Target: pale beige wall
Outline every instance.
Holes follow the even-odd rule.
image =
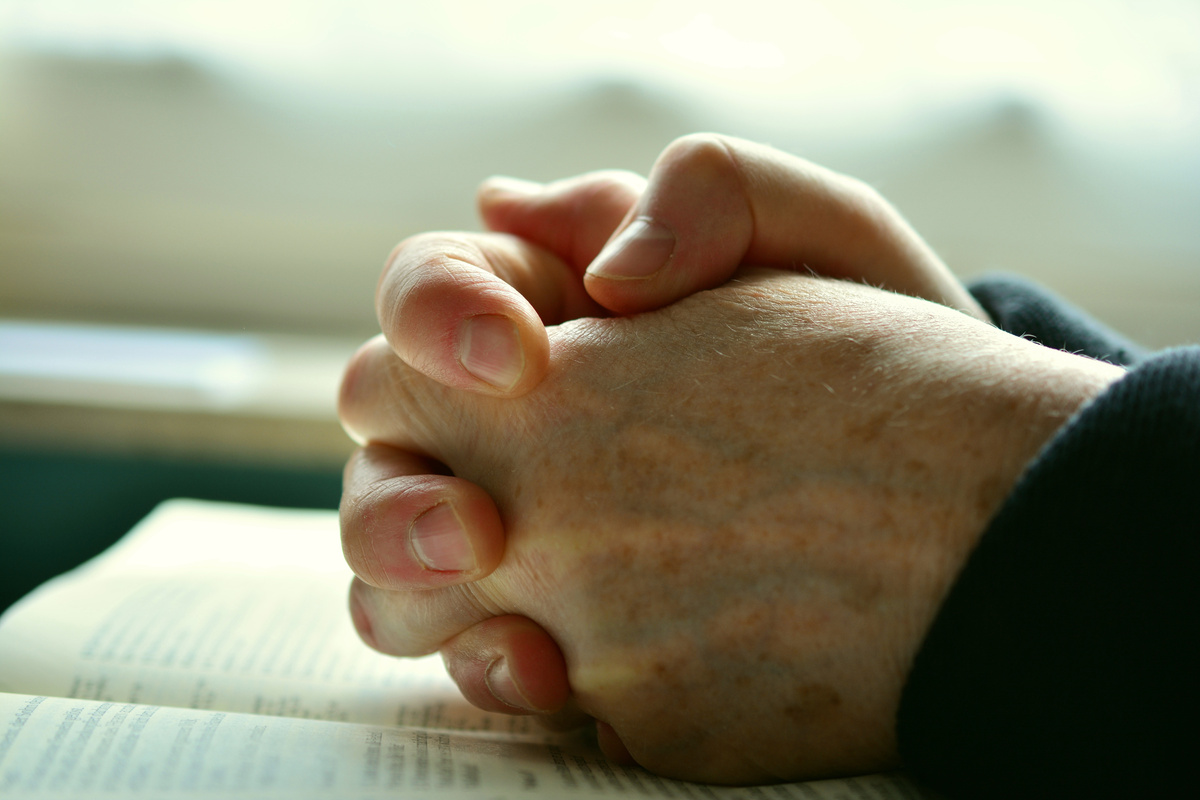
[[[1029,274],[1153,345],[1200,340],[1200,120],[1158,135],[1152,126],[1125,132],[1089,128],[1045,98],[989,88],[930,103],[915,95],[873,112],[844,97],[845,115],[826,97],[813,102],[785,89],[740,100],[635,72],[485,82],[482,89],[460,81],[461,95],[429,91],[425,73],[392,75],[386,90],[354,93],[249,78],[227,64],[182,56],[131,57],[8,49],[0,69],[0,315],[359,335],[374,328],[370,296],[383,258],[398,239],[423,229],[477,226],[470,199],[476,182],[494,172],[544,179],[605,166],[647,170],[657,152],[674,136],[707,128],[763,140],[865,178],[893,199],[951,264],[965,275],[998,268]],[[1188,73],[1180,84],[1200,99],[1200,76]]]

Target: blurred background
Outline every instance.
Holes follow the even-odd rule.
[[[959,275],[1008,270],[1030,276],[1145,344],[1158,347],[1200,341],[1200,6],[1193,0],[985,2],[609,0],[605,3],[339,0],[0,0],[0,576],[11,596],[105,545],[164,496],[185,495],[292,505],[336,505],[339,466],[351,448],[334,419],[333,397],[341,365],[358,341],[375,332],[371,294],[385,255],[404,236],[426,229],[476,228],[473,187],[491,173],[545,180],[609,166],[647,172],[659,150],[680,134],[709,129],[768,143],[868,181],[894,202]]]

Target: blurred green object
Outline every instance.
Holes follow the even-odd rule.
[[[182,497],[285,507],[337,508],[341,491],[341,471],[118,456],[36,451],[0,448],[0,612],[47,579],[74,567],[108,547],[164,499]]]

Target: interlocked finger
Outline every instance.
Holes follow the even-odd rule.
[[[504,532],[498,511],[488,495],[472,483],[444,474],[445,467],[429,459],[377,444],[360,449],[351,458],[344,472],[344,489],[341,507],[341,531],[344,555],[351,568],[365,582],[378,588],[419,590],[476,580],[489,574],[499,564],[504,548]]]

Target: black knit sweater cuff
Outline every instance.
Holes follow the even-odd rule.
[[[904,692],[897,722],[901,753],[911,773],[954,797],[1166,797],[1172,789],[1195,788],[1191,769],[1200,746],[1200,645],[1196,635],[1200,588],[1200,348],[1182,348],[1153,357],[1113,385],[1075,416],[1032,464],[982,538],[948,596],[917,657]]]
[[[994,276],[975,281],[969,290],[988,313],[996,326],[1012,334],[1032,339],[1045,346],[1124,366],[1139,362],[1148,355],[1147,351],[1032,283],[1012,276]]]

